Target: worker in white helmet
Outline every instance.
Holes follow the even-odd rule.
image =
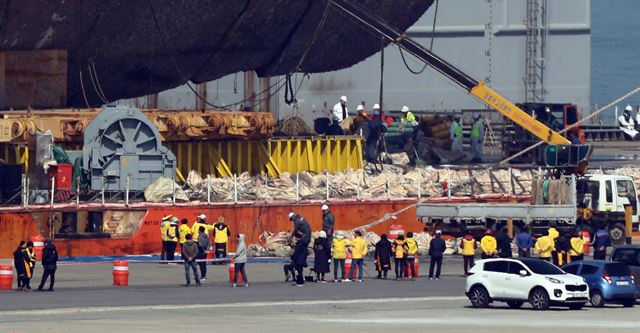
[[[348,112],[347,103],[348,101],[346,96],[342,96],[337,104],[334,105],[332,115],[332,120],[339,123],[348,118]]]
[[[629,140],[640,140],[640,136],[638,130],[636,130],[634,121],[631,114],[633,109],[630,104],[625,107],[624,113],[617,118],[619,123],[620,129],[624,134],[625,138]]]
[[[364,107],[361,103],[357,107],[357,113],[350,127],[352,134],[361,135],[366,138],[369,132],[368,125],[369,119]]]
[[[324,204],[323,204],[321,208],[323,214],[322,221],[322,232],[323,230],[326,234],[328,242],[331,243],[333,236],[335,220],[335,218],[331,211],[329,209],[328,205]]]
[[[418,124],[414,115],[407,106],[403,106],[401,109],[402,116],[400,120],[401,122],[401,127],[404,127],[403,128],[407,126],[412,127],[419,125]]]

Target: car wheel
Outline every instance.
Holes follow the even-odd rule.
[[[636,300],[631,299],[630,300],[626,300],[622,302],[622,305],[625,307],[634,307],[635,301]]]
[[[484,308],[488,306],[489,302],[489,295],[485,288],[480,286],[476,286],[471,289],[469,299],[471,303],[471,305],[475,308]]]
[[[507,304],[511,309],[516,309],[521,308],[524,302],[520,301],[508,301]]]
[[[609,234],[613,245],[619,245],[623,244],[626,240],[625,229],[624,225],[623,225],[619,223],[615,223],[609,230]]]
[[[529,301],[529,302],[532,306],[534,310],[546,310],[549,306],[549,296],[547,292],[543,289],[542,288],[538,288],[533,291],[530,296]]]
[[[590,296],[590,301],[593,307],[603,307],[605,303],[604,297],[600,291],[595,290],[595,291],[592,292]]]
[[[579,303],[577,304],[571,304],[567,307],[569,307],[569,309],[574,310],[581,310],[585,305],[585,303]]]

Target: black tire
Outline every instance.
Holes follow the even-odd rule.
[[[484,308],[488,307],[489,303],[489,295],[487,291],[484,287],[480,286],[474,286],[470,291],[469,295],[469,299],[473,308]]]
[[[605,303],[604,297],[603,296],[601,292],[597,290],[595,290],[591,292],[590,297],[590,303],[591,303],[593,307],[603,307]]]
[[[633,299],[628,299],[630,300],[626,300],[622,302],[622,305],[625,307],[634,307],[635,303],[635,300]]]
[[[579,303],[575,304],[572,304],[568,305],[569,309],[574,310],[580,310],[584,307],[586,303]]]
[[[534,310],[547,310],[550,304],[548,292],[542,288],[537,288],[531,292],[529,299],[529,302],[532,306]]]
[[[517,309],[521,308],[524,302],[520,301],[507,301],[507,305],[512,309]]]
[[[620,245],[624,244],[626,240],[625,227],[625,226],[619,223],[615,224],[609,228],[609,235],[611,239],[611,243],[614,245]]]

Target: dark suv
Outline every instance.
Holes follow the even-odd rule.
[[[637,292],[636,297],[640,297],[640,245],[635,244],[633,245],[623,245],[614,249],[611,255],[611,260],[614,261],[626,264],[634,275]]]

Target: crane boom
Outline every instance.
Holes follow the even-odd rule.
[[[327,0],[341,12],[360,22],[383,36],[391,42],[396,44],[437,71],[468,91],[472,95],[496,110],[546,143],[552,145],[569,145],[570,141],[560,134],[539,121],[487,86],[482,81],[478,82],[468,75],[424,47],[387,24],[383,20],[359,5],[349,0]]]

